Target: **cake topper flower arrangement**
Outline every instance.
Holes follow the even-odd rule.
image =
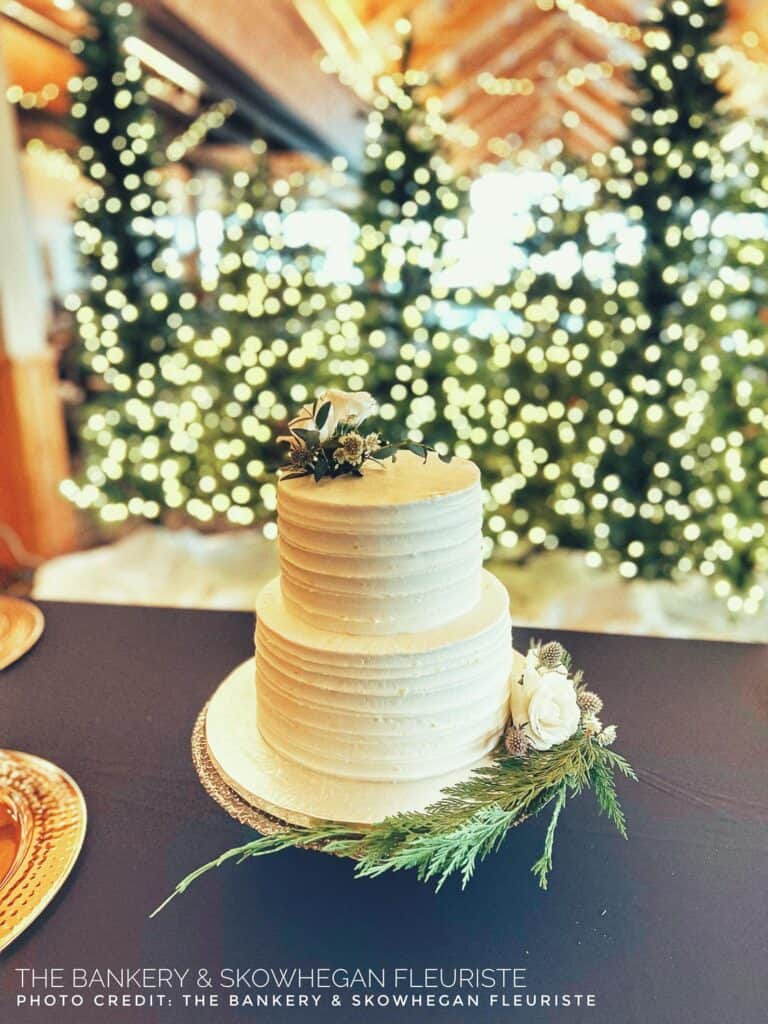
[[[281,474],[281,479],[290,479],[301,476],[313,476],[316,482],[328,477],[333,478],[343,475],[362,476],[361,468],[366,461],[380,462],[388,458],[396,459],[397,451],[407,450],[426,458],[429,452],[435,450],[424,444],[410,441],[395,443],[385,442],[378,431],[361,432],[360,428],[365,420],[376,413],[378,407],[374,398],[367,392],[347,392],[336,389],[327,389],[317,400],[304,406],[288,425],[289,433],[277,439],[289,445],[287,464]],[[450,461],[450,454],[437,453],[442,461]]]
[[[413,869],[420,880],[434,882],[438,891],[450,876],[458,874],[463,888],[469,882],[478,863],[501,846],[510,829],[548,809],[552,810],[542,853],[531,869],[542,889],[546,889],[553,862],[554,837],[559,819],[568,800],[591,788],[600,809],[625,839],[627,835],[624,814],[618,799],[615,782],[616,773],[635,780],[633,768],[612,747],[618,733],[614,725],[603,726],[598,716],[604,706],[599,696],[585,686],[581,671],[572,672],[570,656],[558,642],[532,643],[522,669],[513,674],[510,684],[509,719],[501,741],[487,763],[471,772],[467,779],[442,791],[441,799],[424,810],[397,814],[367,828],[331,823],[310,826],[286,826],[276,834],[262,836],[228,851],[184,878],[155,914],[202,875],[232,859],[238,862],[292,847],[308,847],[355,859],[357,877],[374,877],[392,871]]]

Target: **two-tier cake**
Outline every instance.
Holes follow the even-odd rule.
[[[472,462],[439,454],[417,441],[385,442],[377,430],[359,430],[374,405],[371,395],[328,390],[288,423],[286,464],[277,484],[281,574],[264,588],[257,603],[255,659],[241,664],[221,683],[199,716],[193,735],[193,758],[206,790],[238,820],[252,825],[261,835],[224,853],[180,882],[177,893],[210,868],[291,847],[310,847],[357,860],[356,874],[367,877],[407,868],[439,887],[455,872],[465,886],[480,860],[499,847],[507,831],[551,805],[544,851],[532,870],[546,889],[555,827],[569,797],[594,788],[601,810],[626,837],[625,819],[615,793],[615,775],[635,776],[629,764],[612,750],[617,727],[600,723],[601,700],[572,669],[569,655],[558,641],[532,644],[525,657],[513,651],[506,590],[482,565],[481,474]]]
[[[482,519],[480,475],[474,463],[456,458],[445,464],[432,452],[426,459],[405,450],[392,459],[364,462],[362,473],[315,482],[311,475],[279,480],[278,491],[280,576],[264,587],[257,604],[256,673],[258,727],[265,742],[284,759],[326,776],[366,782],[406,782],[444,775],[476,764],[495,746],[507,720],[512,649],[507,594],[502,584],[482,567],[481,537]]]
[[[257,599],[256,656],[235,668],[219,686],[199,716],[193,735],[193,758],[206,790],[238,820],[253,826],[261,835],[228,851],[179,883],[177,893],[212,866],[299,846],[354,858],[361,877],[408,868],[438,888],[455,872],[465,886],[480,860],[499,847],[508,830],[552,805],[544,851],[532,870],[546,889],[556,825],[568,798],[594,788],[601,809],[625,836],[625,820],[615,792],[615,775],[635,777],[629,764],[612,750],[617,727],[600,723],[601,698],[586,687],[560,642],[533,643],[525,656],[513,651],[506,589],[482,567],[482,493],[478,467],[410,439],[389,443],[374,429],[359,429],[376,406],[370,394],[327,390],[288,422],[286,463],[277,483],[280,573]]]

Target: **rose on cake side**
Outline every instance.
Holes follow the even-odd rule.
[[[520,679],[510,687],[510,708],[513,725],[524,732],[531,747],[537,750],[546,750],[570,738],[577,731],[581,715],[574,686],[563,666],[559,666],[555,669],[542,671],[535,652],[529,652],[525,669]]]
[[[618,734],[614,725],[603,727],[597,715],[604,705],[598,695],[583,688],[580,672],[571,677],[569,669],[570,659],[562,646],[555,641],[543,646],[535,642],[529,649],[522,674],[510,685],[510,723],[505,733],[504,741],[507,752],[512,756],[523,757],[531,750],[548,751],[572,738],[580,729],[585,737],[596,739],[602,746],[610,746]]]
[[[306,404],[288,423],[289,434],[278,437],[278,441],[287,443],[289,447],[287,463],[281,474],[282,480],[300,476],[313,476],[316,482],[344,475],[362,476],[362,465],[371,460],[380,463],[386,459],[396,460],[398,451],[407,450],[426,459],[433,450],[443,462],[450,462],[451,453],[439,452],[425,444],[406,440],[395,443],[384,442],[378,431],[370,431],[363,436],[356,428],[377,411],[378,405],[369,392],[347,392],[336,389],[327,389],[311,404]]]

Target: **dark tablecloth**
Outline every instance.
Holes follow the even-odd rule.
[[[561,821],[549,891],[541,893],[528,869],[540,850],[546,820],[531,821],[511,833],[500,852],[485,862],[465,893],[449,882],[439,896],[407,874],[355,882],[349,862],[310,852],[292,851],[211,872],[152,922],[147,915],[182,875],[250,835],[211,801],[198,783],[189,755],[189,734],[199,709],[220,680],[252,651],[252,618],[247,614],[60,604],[44,604],[48,627],[38,647],[0,677],[0,745],[46,756],[78,779],[89,805],[90,823],[83,854],[70,880],[49,909],[0,959],[0,1020],[5,1024],[44,1019],[59,1024],[117,1021],[319,1021],[590,1021],[602,1024],[758,1024],[766,1019],[768,834],[768,647],[572,633],[559,635],[606,701],[604,720],[620,723],[619,745],[641,774],[640,784],[619,783],[632,838],[626,844],[598,814],[589,794],[570,804]],[[166,1009],[18,1008],[18,968],[206,968],[303,967],[390,968],[516,967],[525,969],[526,994],[593,993],[595,1008],[341,1008],[246,1010],[185,1008],[177,997]],[[529,631],[519,629],[515,646],[525,646]]]

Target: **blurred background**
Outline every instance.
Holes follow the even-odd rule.
[[[511,591],[515,621],[556,627],[765,641],[768,555],[768,7],[759,0],[472,0],[142,0],[7,0],[0,11],[0,582],[7,592],[66,600],[250,608],[260,586],[276,572],[275,471],[282,457],[275,440],[299,406],[327,386],[374,392],[388,439],[409,436],[476,460],[485,476],[487,555]]]

